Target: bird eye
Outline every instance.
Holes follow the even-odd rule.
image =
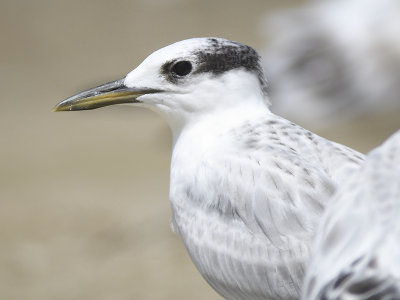
[[[171,71],[175,74],[179,76],[185,76],[189,74],[192,70],[192,66],[191,62],[187,61],[181,61],[176,63],[172,66]]]

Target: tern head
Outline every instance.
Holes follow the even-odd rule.
[[[221,38],[194,38],[172,44],[153,53],[149,56],[136,68],[129,73],[122,79],[111,82],[80,93],[61,102],[55,107],[55,111],[69,111],[93,109],[109,105],[125,103],[131,103],[151,109],[160,113],[164,116],[172,128],[181,126],[189,121],[207,113],[252,105],[268,107],[269,103],[266,93],[267,86],[260,63],[260,57],[254,49],[246,45]]]

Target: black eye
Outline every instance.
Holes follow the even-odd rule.
[[[187,61],[181,61],[174,64],[171,69],[172,70],[170,71],[179,76],[185,76],[189,74],[192,70],[192,66],[191,62]]]

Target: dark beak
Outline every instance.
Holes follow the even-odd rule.
[[[110,105],[126,103],[140,103],[140,101],[136,100],[138,97],[147,94],[160,92],[162,91],[149,88],[130,88],[124,85],[124,78],[116,81],[110,82],[94,88],[84,91],[61,102],[54,108],[54,111],[64,111],[87,110],[94,109]]]

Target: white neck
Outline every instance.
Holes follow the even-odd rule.
[[[187,94],[174,95],[174,99],[170,99],[167,105],[163,104],[157,108],[169,124],[173,134],[174,145],[181,133],[191,127],[202,126],[211,134],[216,131],[227,129],[243,121],[248,120],[256,116],[270,113],[269,108],[269,101],[261,90],[258,78],[254,75],[242,70],[236,70],[227,73],[216,78],[214,77],[204,79],[194,86],[190,86],[191,93]]]
[[[266,118],[271,113],[266,105],[260,101],[256,102],[251,105],[244,103],[241,105],[237,105],[234,107],[223,109],[217,109],[211,112],[204,114],[198,115],[189,119],[183,126],[171,126],[173,137],[173,145],[175,145],[178,139],[188,134],[190,134],[192,138],[201,139],[218,135],[225,132],[246,121],[254,119],[263,116]]]

